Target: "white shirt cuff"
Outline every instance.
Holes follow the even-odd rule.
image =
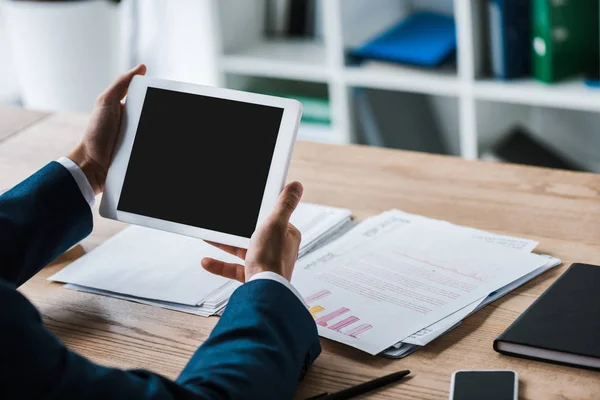
[[[74,162],[68,158],[62,157],[56,161],[64,166],[70,173],[73,177],[87,203],[93,208],[95,201],[95,195],[93,190],[87,178],[79,166]]]
[[[276,273],[269,271],[265,271],[256,274],[251,277],[248,282],[259,279],[265,279],[272,280],[278,282],[283,285],[287,288],[306,306],[307,306],[303,298],[294,286],[290,282],[280,275]]]

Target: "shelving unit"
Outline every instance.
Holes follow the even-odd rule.
[[[332,115],[332,130],[324,142],[352,143],[357,141],[356,130],[352,122],[352,89],[358,87],[427,95],[433,98],[442,97],[456,98],[457,104],[451,113],[445,113],[449,125],[458,124],[459,155],[470,160],[480,155],[480,139],[490,137],[490,129],[504,127],[514,121],[536,124],[539,119],[532,110],[538,107],[600,112],[600,91],[588,88],[579,80],[553,85],[546,85],[530,80],[506,82],[493,81],[486,74],[487,0],[319,0],[322,16],[322,38],[318,40],[267,40],[263,34],[264,0],[210,0],[218,21],[215,35],[218,41],[217,67],[223,78],[221,84],[226,85],[226,76],[232,74],[327,84]],[[429,70],[390,65],[369,65],[353,66],[346,63],[345,50],[360,43],[390,26],[416,9],[433,10],[454,15],[456,23],[458,45],[456,69],[444,70]],[[525,115],[512,105],[527,106]],[[486,114],[486,123],[481,122],[481,112]],[[498,107],[498,113],[489,108]]]
[[[593,89],[584,85],[582,78],[549,85],[545,85],[531,79],[512,81],[514,82],[500,82],[489,80],[485,80],[477,81],[475,85],[475,98],[484,100],[501,101],[510,103],[536,106],[600,112],[600,90]]]
[[[349,86],[358,86],[362,87],[411,92],[445,96],[458,96],[460,91],[460,82],[455,73],[451,71],[430,72],[403,66],[388,65],[377,63],[370,66],[367,62],[365,66],[355,67],[346,67],[342,74],[344,82]]]
[[[327,49],[323,44],[308,40],[277,40],[273,41],[262,41],[238,52],[230,54],[224,54],[221,60],[221,67],[223,72],[292,79],[306,81],[327,82],[329,78],[326,65]]]

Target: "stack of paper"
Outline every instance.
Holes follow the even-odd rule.
[[[299,251],[299,258],[310,252],[341,232],[344,232],[344,228],[351,220],[351,211],[347,209],[336,208],[313,204],[300,204],[291,217],[290,222],[299,229],[302,234],[302,239]]]
[[[350,210],[302,204],[291,219],[303,234],[300,255],[322,245],[299,260],[292,279],[294,285],[304,297],[321,336],[347,344],[372,354],[381,354],[395,358],[404,357],[460,324],[465,317],[560,263],[559,259],[530,253],[538,245],[535,241],[495,234],[393,210],[365,220],[349,231]],[[220,314],[232,293],[241,284],[207,273],[200,265],[200,259],[209,256],[231,262],[242,262],[237,258],[196,239],[140,227],[130,227],[48,279],[67,283],[69,288],[106,295],[204,316]]]
[[[231,281],[226,285],[215,293],[203,303],[198,306],[192,306],[169,302],[148,299],[131,296],[74,284],[69,283],[64,285],[65,288],[117,298],[132,301],[139,303],[188,313],[206,317],[214,315],[220,315],[224,309],[231,295],[241,284]]]
[[[241,263],[241,260],[197,239],[137,226],[132,226],[108,240],[96,249],[77,260],[53,276],[49,280],[68,283],[67,288],[102,294],[166,308],[207,316],[220,313],[239,283],[208,273],[201,267],[200,262],[204,257],[212,257],[228,262]],[[290,220],[302,233],[303,237],[300,249],[301,256],[339,231],[350,222],[351,216],[350,210],[303,203],[297,209]]]
[[[393,210],[364,221],[346,235],[302,259],[296,267],[292,282],[304,297],[317,324],[320,335],[349,345],[373,354],[382,353],[390,357],[403,357],[457,326],[465,317],[547,270],[559,264],[559,259],[530,253],[538,243],[534,241],[494,234]]]

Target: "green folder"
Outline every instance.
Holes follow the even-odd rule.
[[[260,90],[251,90],[257,93],[294,99],[302,103],[303,108],[302,121],[304,123],[316,123],[328,125],[331,124],[330,105],[329,100],[326,98],[298,95],[292,93],[288,93],[280,91]]]
[[[532,42],[533,66],[533,74],[536,79],[548,83],[555,82],[570,76],[586,72],[593,68],[599,51],[599,0],[532,0],[532,23],[533,38]]]

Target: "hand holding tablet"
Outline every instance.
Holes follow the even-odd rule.
[[[111,162],[116,140],[120,131],[120,125],[124,107],[122,101],[126,95],[131,81],[135,75],[145,75],[147,68],[143,63],[123,74],[102,93],[98,96],[86,131],[77,147],[69,154],[69,158],[81,168],[92,188],[94,196],[103,192],[108,171]]]
[[[204,239],[246,249],[253,232],[273,209],[285,181],[301,113],[301,105],[297,101],[224,89],[200,86],[136,76],[131,83],[112,164],[108,172],[100,213],[104,217]]]
[[[226,245],[210,243],[221,249],[244,260],[244,265],[235,263],[229,263],[211,258],[204,258],[201,265],[211,273],[242,282],[247,282],[252,276],[262,272],[273,272],[290,281],[297,258],[301,239],[301,232],[289,222],[291,216],[298,205],[302,196],[303,188],[299,182],[292,182],[285,187],[280,195],[275,209],[263,224],[261,224],[252,236],[250,246],[248,250]]]

